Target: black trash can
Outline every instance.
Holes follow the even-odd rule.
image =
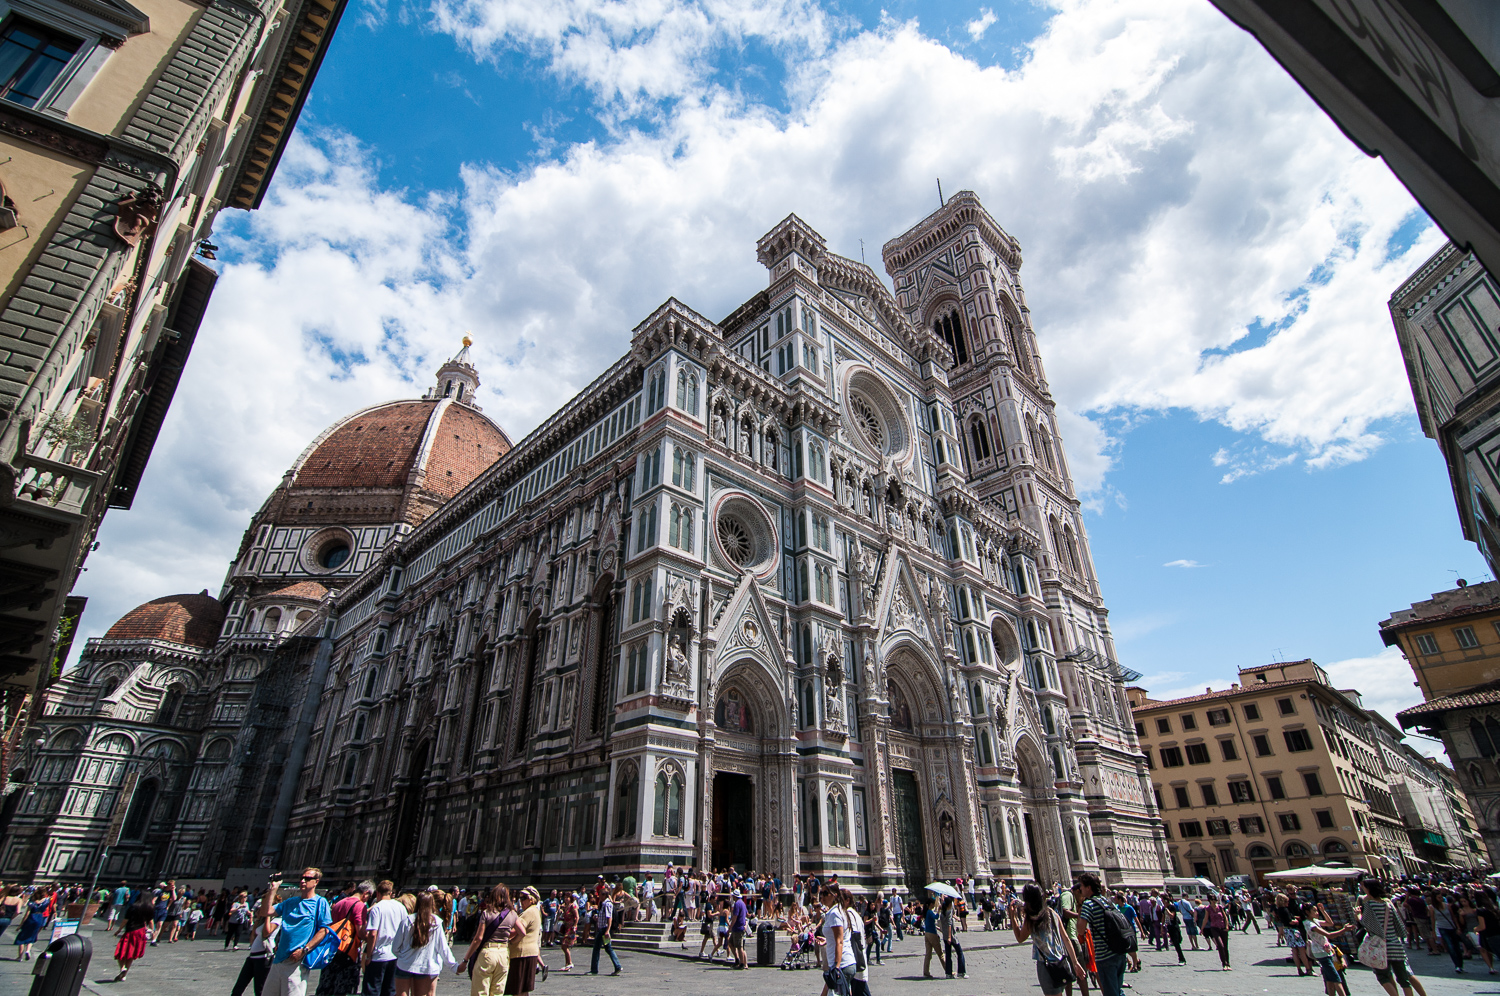
[[[91,959],[92,943],[89,937],[75,933],[52,941],[33,970],[34,979],[28,996],[78,996]]]
[[[760,924],[757,930],[756,948],[757,946],[756,966],[769,967],[775,965],[776,951],[776,927],[774,922],[767,921]]]

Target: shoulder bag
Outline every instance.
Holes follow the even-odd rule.
[[[1066,942],[1061,920],[1056,911],[1048,909],[1048,915],[1052,922],[1052,930],[1057,944],[1063,948],[1064,954],[1060,959],[1043,958],[1043,965],[1051,978],[1055,989],[1077,980],[1071,961],[1066,954]]]
[[[1382,915],[1379,930],[1370,930],[1359,944],[1357,951],[1358,960],[1370,969],[1385,970],[1389,964],[1386,935],[1390,910],[1389,903],[1380,903]]]
[[[321,969],[327,967],[332,961],[335,955],[347,944],[352,943],[353,933],[353,924],[352,919],[346,918],[330,925],[323,940],[315,947],[305,952],[303,962],[308,969]]]

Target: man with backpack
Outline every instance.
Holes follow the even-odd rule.
[[[333,930],[340,935],[341,944],[330,964],[322,970],[315,996],[353,996],[360,991],[362,951],[364,945],[366,913],[375,889],[374,882],[366,881],[359,883],[350,883],[344,896],[332,905],[330,915]]]
[[[1128,954],[1138,946],[1131,926],[1119,909],[1108,900],[1098,877],[1091,873],[1084,873],[1077,879],[1083,899],[1080,909],[1080,917],[1088,926],[1093,937],[1098,980],[1102,996],[1121,996]]]

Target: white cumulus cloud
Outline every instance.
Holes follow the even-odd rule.
[[[1397,647],[1386,647],[1373,656],[1352,658],[1327,664],[1325,668],[1334,687],[1358,692],[1364,708],[1378,712],[1399,729],[1396,717],[1398,712],[1421,703],[1423,698],[1410,665]],[[1411,734],[1406,740],[1409,745],[1428,756],[1446,759],[1442,745],[1430,738]]]

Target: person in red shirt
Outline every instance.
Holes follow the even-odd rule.
[[[345,896],[334,903],[331,909],[332,930],[341,931],[342,921],[349,921],[351,942],[347,950],[340,950],[321,972],[316,992],[318,996],[352,996],[360,991],[360,970],[365,933],[365,913],[376,889],[373,882],[366,881],[358,883],[350,883]]]

